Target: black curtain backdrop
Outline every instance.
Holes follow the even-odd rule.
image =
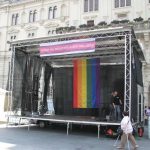
[[[135,120],[133,121],[137,121],[137,117],[138,111],[137,113],[138,103],[138,96],[137,85],[134,75],[133,77],[133,73],[132,73],[131,88],[131,118]]]
[[[142,68],[142,63],[139,59],[137,51],[133,49],[133,55],[132,68],[133,76],[134,78],[136,83],[143,87],[143,83]]]
[[[53,71],[53,80],[54,106],[56,115],[68,115],[87,116],[97,116],[102,115],[101,112],[101,110],[105,107],[109,107],[109,105],[111,102],[111,92],[115,90],[116,90],[119,92],[120,96],[122,99],[123,101],[124,89],[124,66],[118,65],[116,66],[101,66],[101,74],[100,78],[101,84],[101,91],[100,89],[101,101],[100,108],[98,109],[93,108],[79,109],[74,109],[73,106],[73,68],[69,67],[63,68],[54,68]]]
[[[46,64],[45,66],[44,79],[44,89],[43,102],[43,106],[42,104],[43,108],[42,107],[43,111],[41,112],[46,112],[47,110],[47,98],[49,87],[50,79],[52,71],[52,69],[50,65]]]
[[[16,61],[17,64],[15,64],[15,72],[21,71],[21,75],[20,78],[16,76],[17,80],[20,80],[21,84],[20,93],[19,91],[17,92],[20,96],[21,98],[21,102],[19,98],[19,100],[21,103],[21,114],[24,115],[31,114],[31,112],[37,112],[38,106],[38,98],[39,80],[41,72],[41,69],[43,64],[40,59],[41,58],[31,56],[26,54],[27,55],[23,55],[21,58],[17,57],[17,55],[21,52],[16,52],[16,56],[15,61]],[[14,87],[20,85],[15,81],[14,81]],[[18,67],[16,66],[19,66],[23,69],[21,69]],[[19,60],[22,58],[22,59],[20,62]],[[17,97],[13,98],[15,99]],[[15,77],[13,78],[15,79]],[[14,103],[14,99],[13,102]]]
[[[27,57],[26,53],[25,53],[21,51],[19,51],[16,49],[14,64],[14,70],[13,74],[14,72],[13,79],[13,96],[12,107],[12,111],[16,112],[17,114],[17,111],[21,109],[22,104],[22,100],[24,97],[24,95],[22,91],[24,91],[23,84],[25,83],[24,79],[25,75],[24,77],[25,73],[25,66],[27,58]]]

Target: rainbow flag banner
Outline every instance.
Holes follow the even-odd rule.
[[[73,73],[73,108],[98,108],[100,103],[100,59],[98,58],[94,58],[96,59],[82,59],[74,60],[73,62],[74,66]]]

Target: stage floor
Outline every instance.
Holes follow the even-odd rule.
[[[40,120],[47,121],[56,122],[60,122],[64,123],[63,122],[81,124],[102,125],[102,124],[105,125],[120,125],[120,122],[111,121],[107,120],[109,121],[105,120],[107,121],[102,121],[98,118],[90,116],[72,116],[56,115],[40,115],[42,116],[38,115],[28,116],[23,116],[11,115],[7,117],[9,117],[9,118],[13,117],[23,119],[27,119]]]
[[[46,121],[54,123],[63,123],[67,125],[67,136],[69,133],[69,129],[72,129],[72,125],[74,124],[85,125],[90,125],[97,126],[98,132],[98,139],[100,135],[100,127],[103,126],[120,126],[120,122],[106,121],[102,121],[98,120],[98,118],[86,116],[69,116],[53,115],[36,116],[21,116],[13,115],[9,115],[7,121],[7,126],[9,125],[11,118],[15,118],[19,119],[19,126],[21,121],[21,120],[25,119],[28,120],[28,130],[30,130],[31,122],[31,120],[36,122],[37,121]]]

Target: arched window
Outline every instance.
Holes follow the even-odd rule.
[[[18,21],[18,16],[19,18],[18,12],[17,14],[13,14],[11,20],[11,25],[17,25]]]
[[[10,38],[11,41],[15,40],[17,37],[16,35],[11,35]]]
[[[53,19],[56,18],[56,14],[57,6],[54,6],[53,9]]]
[[[28,36],[29,37],[32,35],[29,33]]]
[[[19,18],[18,12],[15,17],[15,25],[17,25],[18,21],[18,16]]]
[[[36,20],[37,10],[34,10],[33,15],[33,22],[37,21]]]
[[[36,21],[37,10],[33,10],[35,11],[30,11],[29,14],[29,22],[31,23]]]
[[[11,25],[14,25],[15,14],[13,14],[12,17],[11,21]]]
[[[32,38],[34,35],[34,33],[32,33]]]
[[[52,7],[49,7],[48,15],[48,19],[51,19],[52,17]]]
[[[52,32],[49,30],[48,33],[48,35]]]
[[[29,23],[33,22],[33,12],[31,10],[29,13]]]

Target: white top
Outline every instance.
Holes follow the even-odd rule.
[[[149,107],[146,111],[146,115],[149,116],[150,116],[150,111]]]
[[[133,129],[132,125],[131,124],[130,118],[128,116],[124,116],[124,117],[121,122],[121,128],[125,134],[132,133]]]

